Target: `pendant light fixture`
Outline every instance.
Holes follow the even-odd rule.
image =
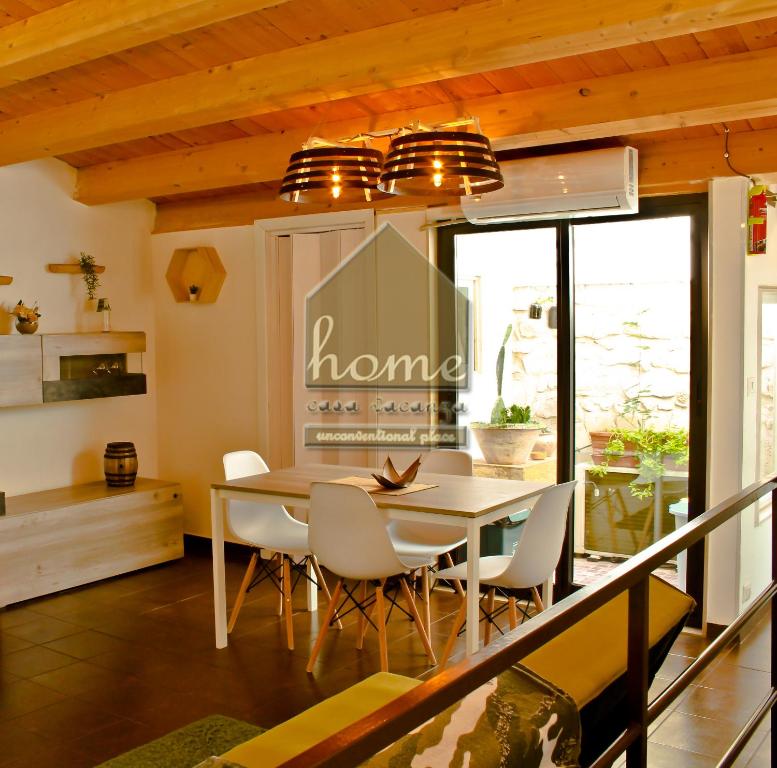
[[[394,195],[449,195],[462,196],[477,195],[498,190],[504,186],[503,178],[488,138],[479,133],[464,131],[424,129],[398,135],[393,138],[382,169],[378,189]],[[473,119],[467,119],[451,125],[471,123]]]
[[[282,182],[279,195],[282,199],[295,203],[369,202],[389,196],[377,190],[383,156],[380,151],[367,147],[356,147],[330,143],[320,139],[311,139],[302,150],[291,155],[286,173]]]

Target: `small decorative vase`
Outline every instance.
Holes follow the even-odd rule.
[[[107,444],[104,456],[104,469],[107,486],[112,487],[130,487],[134,485],[138,468],[138,463],[136,450],[132,442],[111,442]]]
[[[190,292],[188,295],[189,299],[189,302],[197,302],[199,299],[199,292],[195,292],[195,293]]]
[[[38,329],[39,324],[37,320],[33,321],[23,320],[25,319],[18,318],[16,322],[16,328],[20,334],[31,334],[35,333]]]

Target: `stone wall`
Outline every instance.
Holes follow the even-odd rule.
[[[639,397],[649,412],[649,425],[655,428],[688,427],[689,373],[689,292],[687,283],[657,282],[653,284],[601,284],[576,286],[576,305],[577,367],[576,371],[578,446],[587,445],[587,432],[628,425],[630,421],[622,416],[625,402],[630,398]],[[510,344],[512,375],[506,378],[505,402],[531,403],[533,411],[540,420],[555,430],[557,399],[556,330],[548,328],[547,316],[550,303],[545,303],[541,320],[528,319],[528,307],[532,302],[555,293],[555,286],[517,286],[513,290],[513,338]]]

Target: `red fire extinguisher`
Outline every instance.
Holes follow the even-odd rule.
[[[766,185],[752,185],[748,192],[748,240],[747,251],[748,255],[760,255],[766,253],[767,221],[767,207],[768,191]]]

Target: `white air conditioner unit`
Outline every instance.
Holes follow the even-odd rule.
[[[637,150],[632,147],[620,147],[540,157],[529,158],[499,163],[506,183],[503,189],[477,197],[461,197],[461,205],[465,218],[473,224],[483,225],[528,220],[629,214],[638,212],[637,175]]]

